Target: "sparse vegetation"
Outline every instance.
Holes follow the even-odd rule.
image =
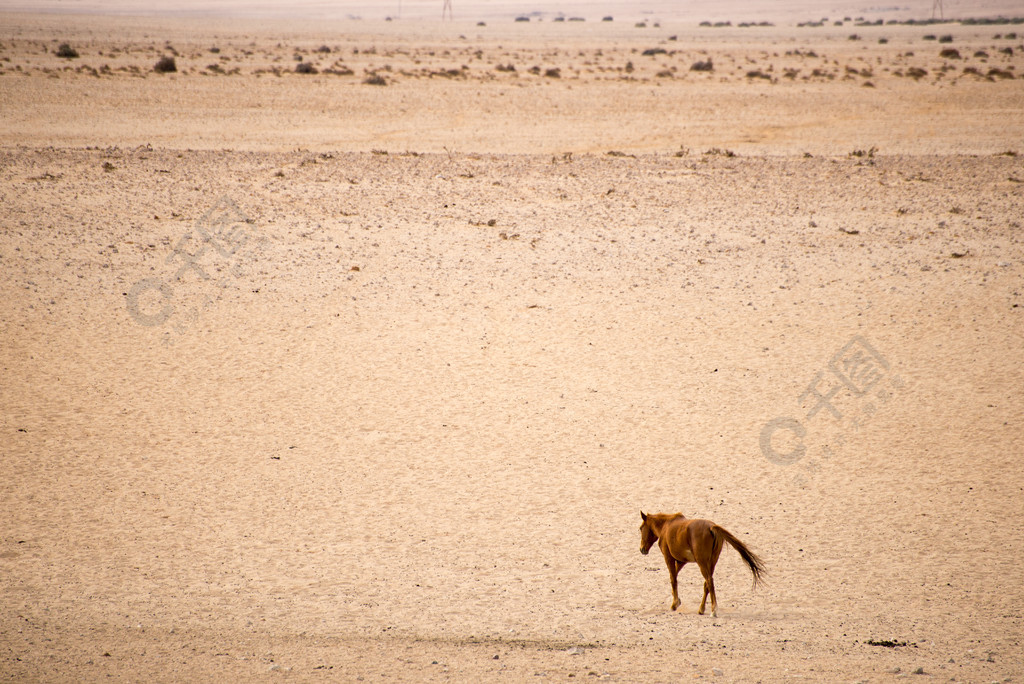
[[[176,63],[174,57],[170,56],[162,56],[156,63],[153,68],[156,73],[171,73],[177,71]]]
[[[56,52],[56,56],[60,58],[68,59],[79,58],[79,53],[67,43],[61,43]]]
[[[311,63],[307,62],[299,62],[295,68],[295,73],[302,74],[314,74],[319,73],[315,66]]]
[[[710,72],[714,69],[712,60],[713,59],[709,58],[705,61],[698,61],[691,64],[690,69],[691,71],[706,72]]]
[[[363,83],[367,85],[384,86],[388,85],[387,81],[384,77],[377,73],[371,73],[364,79]]]
[[[858,149],[853,150],[849,154],[850,157],[861,158],[873,158],[878,149],[877,147],[871,146],[868,150]]]

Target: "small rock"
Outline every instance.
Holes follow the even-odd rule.
[[[578,646],[574,646],[567,649],[566,653],[570,655],[580,655],[584,654],[584,649]]]
[[[723,676],[725,672],[719,668],[715,667],[711,669],[714,676]]]
[[[913,674],[919,675],[923,675],[926,673],[924,672],[923,667],[919,667],[915,670],[914,670]]]

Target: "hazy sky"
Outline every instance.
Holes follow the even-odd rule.
[[[549,18],[557,15],[578,16],[595,21],[606,15],[617,15],[624,20],[642,16],[665,20],[721,19],[730,18],[735,21],[778,17],[806,19],[825,16],[852,15],[880,18],[920,18],[931,16],[933,0],[451,0],[457,18],[467,19],[508,17],[535,12]],[[388,16],[406,19],[439,17],[444,0],[262,0],[165,0],[155,3],[150,0],[0,0],[0,11],[85,12],[89,13],[190,15],[201,14],[252,16],[306,17],[382,19]],[[997,15],[1024,16],[1024,0],[943,0],[946,17]]]

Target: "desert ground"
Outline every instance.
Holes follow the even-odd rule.
[[[509,4],[442,22],[411,1],[400,16],[267,16],[263,4],[248,13],[112,13],[111,3],[50,4],[33,14],[0,8],[0,679],[15,681],[215,681],[1020,682],[1024,677],[1024,230],[1024,24],[865,24],[927,16],[930,8],[822,11],[796,1],[744,14],[736,1],[691,17],[622,4],[607,13],[580,1],[517,22]],[[668,574],[659,552],[639,554],[640,510],[714,519],[749,545],[768,565],[767,584],[755,590],[738,554],[726,547],[715,574],[720,615],[697,615],[702,582],[692,563],[679,574],[681,609],[671,612]],[[1006,6],[960,6],[960,16],[998,16]],[[174,72],[154,71],[160,58],[174,58]]]

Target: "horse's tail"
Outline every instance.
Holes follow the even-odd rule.
[[[712,533],[719,536],[727,542],[737,551],[752,573],[753,577],[753,582],[755,587],[764,582],[764,577],[767,573],[766,567],[763,561],[741,541],[721,526],[714,524],[711,528]]]

